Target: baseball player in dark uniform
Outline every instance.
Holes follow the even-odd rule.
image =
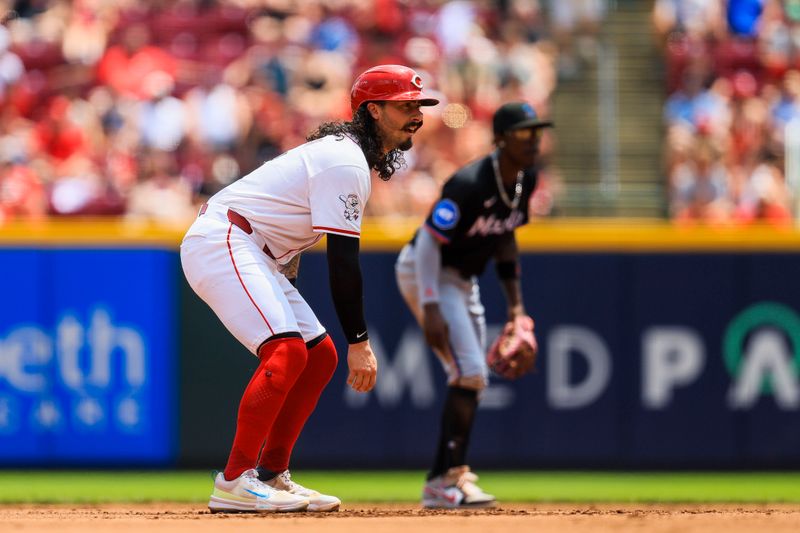
[[[493,506],[496,499],[476,486],[477,478],[466,464],[466,453],[480,393],[488,383],[486,356],[486,325],[477,279],[492,258],[507,301],[509,321],[530,321],[521,298],[518,252],[514,229],[528,222],[528,203],[537,183],[536,162],[543,128],[552,126],[551,122],[539,118],[531,105],[518,102],[502,105],[493,116],[495,151],[457,171],[444,185],[441,196],[411,242],[401,250],[396,266],[398,285],[407,304],[424,331],[426,340],[443,364],[448,377],[448,389],[443,411],[437,452],[423,491],[423,506],[433,508]]]

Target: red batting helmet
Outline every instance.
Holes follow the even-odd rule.
[[[421,78],[413,69],[400,65],[380,65],[371,68],[362,73],[355,81],[351,90],[351,109],[354,114],[363,103],[370,101],[419,101],[424,106],[432,106],[438,104],[439,100],[425,95],[422,91],[423,87]]]

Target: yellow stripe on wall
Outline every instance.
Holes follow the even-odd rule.
[[[517,235],[520,248],[526,251],[573,251],[577,252],[600,251],[625,252],[675,252],[800,251],[800,230],[794,227],[782,228],[770,226],[696,226],[677,225],[662,221],[634,219],[601,219],[595,220],[579,219],[581,220],[538,221],[519,229]]]
[[[663,221],[644,219],[549,219],[534,222],[516,231],[520,250],[528,252],[672,252],[800,251],[800,229],[765,226],[682,226]],[[13,222],[0,226],[0,247],[142,247],[177,248],[190,223],[170,226],[121,218],[66,218],[32,222]],[[373,218],[365,221],[362,228],[361,249],[369,251],[397,251],[409,240],[421,220],[411,219]]]
[[[99,218],[65,218],[26,222],[12,222],[0,225],[0,246],[7,247],[96,247],[162,247],[177,248],[184,234],[191,222],[173,226],[123,218],[111,217]]]

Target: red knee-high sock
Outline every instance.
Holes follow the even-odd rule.
[[[278,473],[287,469],[292,451],[304,425],[316,406],[322,392],[334,373],[338,359],[334,344],[329,336],[308,351],[308,361],[305,368],[288,395],[284,405],[270,431],[259,462],[259,466]]]
[[[246,470],[256,466],[259,452],[286,399],[306,365],[308,354],[304,342],[298,338],[286,338],[269,342],[263,345],[259,352],[260,363],[244,392],[239,406],[236,432],[233,444],[224,473],[225,479],[232,480]]]

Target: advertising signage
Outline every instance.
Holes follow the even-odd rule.
[[[36,464],[154,465],[170,463],[175,458],[176,358],[175,253],[151,250],[46,250],[0,249],[0,282],[5,303],[0,308],[0,464]]]

